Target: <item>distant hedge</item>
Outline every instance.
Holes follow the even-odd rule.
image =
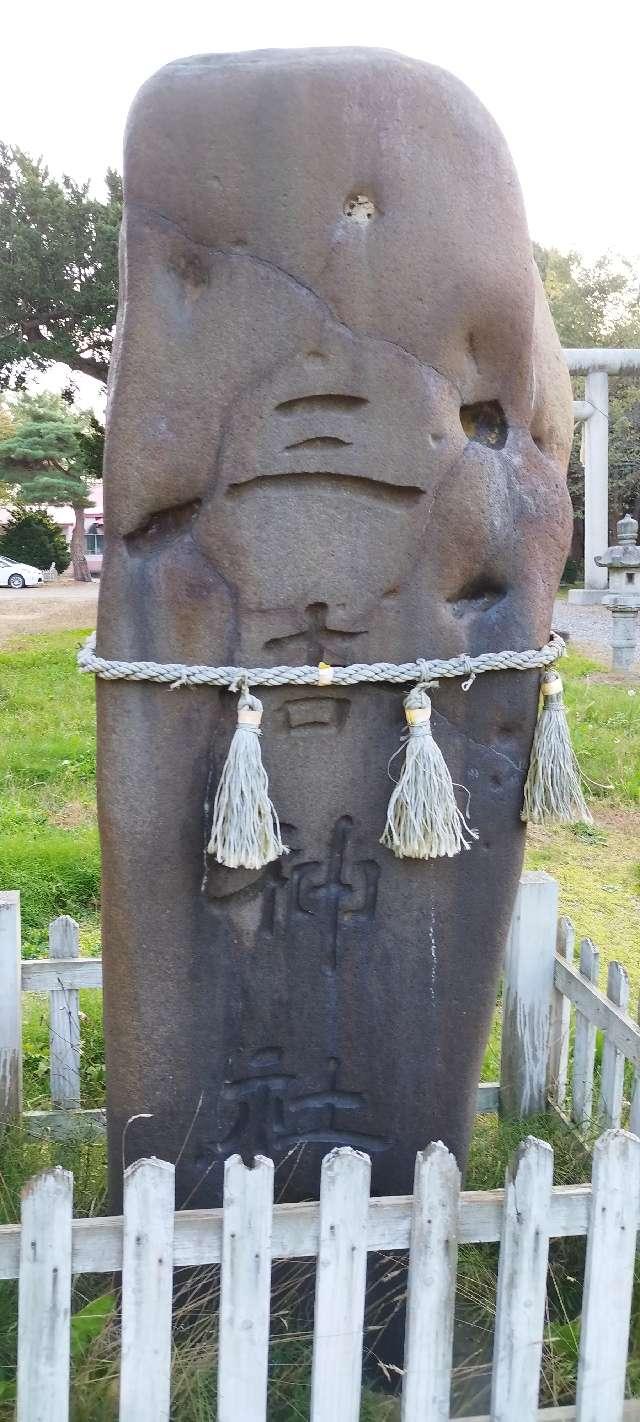
[[[27,563],[44,571],[50,568],[53,562],[59,574],[64,572],[70,562],[70,551],[63,531],[44,510],[30,510],[18,508],[13,510],[10,522],[0,531],[0,554],[19,562]]]

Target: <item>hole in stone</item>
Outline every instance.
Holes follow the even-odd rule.
[[[359,193],[357,194],[352,194],[345,202],[343,210],[346,217],[354,221],[359,222],[364,225],[373,218],[376,212],[375,205],[369,196]]]
[[[460,406],[460,422],[468,439],[492,448],[504,448],[508,435],[508,425],[499,401],[482,401],[474,404]]]
[[[484,578],[477,578],[466,585],[448,600],[454,616],[460,618],[470,614],[488,611],[506,596],[507,588],[496,581]]]
[[[428,438],[428,442],[431,447],[436,447],[445,441],[446,436],[442,433],[429,433]]]
[[[186,503],[170,507],[152,514],[146,522],[126,536],[126,543],[134,549],[157,545],[176,536],[190,525],[202,504],[199,498]]]

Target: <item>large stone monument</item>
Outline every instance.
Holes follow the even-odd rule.
[[[392,661],[543,645],[572,527],[564,474],[573,427],[569,380],[532,258],[520,191],[504,140],[479,102],[449,74],[390,52],[350,49],[201,56],[169,65],[142,87],[126,135],[121,299],[111,381],[105,485],[106,548],[96,646],[104,657],[243,665]],[[466,691],[445,682],[433,694],[435,731],[480,838],[454,859],[398,860],[380,842],[391,785],[385,770],[403,732],[402,697],[393,686],[266,688],[263,756],[290,853],[260,870],[227,869],[206,855],[213,797],[237,713],[229,691],[119,682],[98,684],[100,826],[104,861],[104,979],[112,1181],[117,1194],[126,1122],[126,1155],[178,1158],[178,1200],[203,1205],[220,1199],[224,1159],[232,1152],[273,1156],[289,1197],[317,1195],[320,1159],[335,1144],[350,1143],[371,1154],[375,1192],[410,1190],[416,1150],[441,1137],[464,1163],[483,1052],[523,853],[522,794],[538,699],[538,672],[487,674]]]

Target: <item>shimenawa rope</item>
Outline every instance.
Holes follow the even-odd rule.
[[[95,632],[78,653],[78,668],[106,680],[149,681],[177,688],[203,686],[226,687],[239,693],[238,723],[216,792],[208,852],[227,867],[259,868],[288,851],[281,838],[278,816],[268,794],[268,781],[260,750],[262,703],[250,694],[250,686],[345,686],[363,683],[415,683],[404,702],[408,728],[403,769],[391,797],[382,841],[397,857],[428,858],[456,855],[478,837],[456,804],[452,778],[431,731],[431,700],[426,691],[445,678],[465,678],[461,688],[467,692],[478,675],[492,671],[546,669],[565,653],[565,643],[556,633],[542,649],[494,652],[443,659],[419,659],[411,663],[356,663],[348,666],[314,665],[249,668],[102,658],[95,653]],[[549,819],[590,819],[582,793],[579,770],[571,747],[559,676],[546,672],[542,680],[543,709],[536,728],[521,817],[539,823]]]

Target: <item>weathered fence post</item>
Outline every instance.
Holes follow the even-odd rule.
[[[225,1161],[220,1305],[219,1311],[218,1422],[262,1422],[266,1418],[270,1313],[272,1212],[273,1207],[274,1169],[272,1160],[259,1156],[255,1157],[252,1169],[245,1167],[240,1156],[234,1155]]]
[[[616,1128],[620,1126],[623,1106],[625,1058],[610,1039],[609,1034],[605,1034],[602,1058],[601,1088],[600,1107],[604,1125],[608,1128]],[[629,979],[625,969],[618,961],[612,961],[608,968],[607,997],[624,1012],[628,1012],[629,996]]]
[[[549,1043],[557,926],[558,886],[553,878],[542,871],[524,873],[520,883],[507,944],[504,972],[500,1104],[503,1115],[521,1117],[542,1113],[546,1110]]]
[[[49,994],[50,1081],[51,1096],[54,1107],[77,1108],[80,1104],[80,1039],[79,994],[77,989],[67,989],[62,985]],[[78,924],[72,917],[60,916],[49,925],[49,955],[51,959],[79,958],[80,951]]]
[[[440,1141],[418,1154],[415,1168],[408,1284],[401,1422],[448,1422],[451,1380],[458,1246],[460,1173],[455,1160]]]
[[[124,1210],[122,1288],[122,1342],[119,1416],[123,1422],[168,1422],[170,1409],[175,1172],[172,1164],[154,1158],[138,1161],[126,1169],[124,1180]]]
[[[360,1407],[367,1254],[367,1224],[371,1169],[369,1157],[347,1147],[335,1149],[323,1161],[321,1175],[319,1237],[316,1282],[310,1419],[315,1422],[358,1422]]]
[[[530,1422],[537,1417],[547,1282],[549,1214],[553,1181],[553,1152],[550,1146],[530,1136],[519,1147],[507,1170],[501,1232],[492,1381],[491,1422]]]
[[[0,1124],[20,1117],[22,1106],[21,971],[20,894],[16,891],[1,891],[0,897]]]
[[[638,1199],[640,1187],[640,1141],[623,1131],[609,1131],[598,1140],[593,1150],[592,1196],[586,1258],[580,1339],[576,1407],[576,1422],[617,1422],[623,1415],[638,1217]]]
[[[571,1118],[575,1124],[585,1129],[589,1126],[593,1112],[593,1082],[596,1050],[596,1027],[576,1006],[573,1069]],[[580,972],[587,981],[596,986],[599,972],[599,952],[590,939],[583,939],[580,946]]]
[[[571,1017],[571,1000],[555,987],[552,996],[548,1074],[548,1092],[559,1109],[564,1109],[568,1084]],[[569,919],[562,917],[558,922],[556,948],[558,954],[571,964],[574,956],[575,931]]]
[[[22,1228],[20,1246],[17,1391],[17,1422],[67,1422],[69,1414],[70,1332],[72,1260],[73,1175],[56,1166],[29,1181],[22,1192]]]

